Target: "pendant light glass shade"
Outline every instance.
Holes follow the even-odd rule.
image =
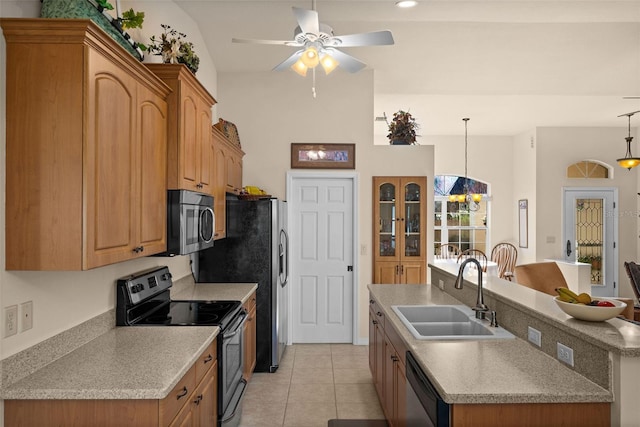
[[[467,140],[467,122],[471,119],[467,118],[462,119],[465,123],[465,157],[464,155],[465,163],[465,173],[463,190],[463,194],[453,194],[449,195],[449,202],[467,203],[470,210],[475,211],[479,209],[479,203],[482,199],[482,194],[475,194],[470,192],[468,183],[467,168],[468,159],[467,152],[468,141]]]
[[[617,159],[618,164],[622,167],[630,170],[640,164],[640,158],[634,157],[631,152],[631,143],[633,139],[630,133],[630,119],[634,114],[640,112],[635,110],[635,112],[624,114],[618,117],[624,116],[628,116],[628,135],[625,139],[627,144],[627,150],[624,158]]]

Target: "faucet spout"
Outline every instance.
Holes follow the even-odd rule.
[[[466,258],[461,264],[458,273],[457,277],[454,283],[454,287],[457,289],[463,289],[463,276],[464,270],[468,263],[475,263],[478,272],[477,299],[475,307],[472,307],[476,314],[475,317],[479,319],[484,319],[486,313],[490,309],[484,304],[483,291],[483,272],[482,267],[480,263],[477,259],[473,258]]]

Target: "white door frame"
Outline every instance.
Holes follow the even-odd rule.
[[[352,344],[361,344],[358,339],[359,321],[358,300],[359,292],[359,273],[358,252],[359,232],[357,219],[358,217],[358,174],[355,172],[317,172],[288,171],[286,177],[286,200],[293,200],[292,190],[294,180],[311,179],[323,179],[327,180],[336,179],[348,179],[352,181],[353,189],[352,196],[353,214],[352,218],[353,226],[352,258],[353,262],[353,302],[352,313],[353,317],[352,322],[353,327],[352,334]],[[288,213],[289,220],[293,217],[291,203],[287,203]],[[290,277],[294,276],[296,265],[290,263]],[[288,319],[289,327],[289,331],[293,331],[293,320],[291,315]],[[289,302],[288,312],[293,313],[292,300],[290,297]],[[290,332],[287,345],[291,345],[293,333]],[[293,230],[290,226],[288,230]]]

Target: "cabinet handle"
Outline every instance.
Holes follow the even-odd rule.
[[[372,299],[370,299],[369,303],[372,304],[374,304],[375,301]]]
[[[203,398],[203,395],[202,394],[197,396],[196,400],[193,401],[194,404],[199,405]]]
[[[382,317],[382,313],[378,311],[376,314],[378,315],[376,316]]]
[[[144,251],[144,247],[143,246],[139,246],[132,249],[134,250],[131,250],[135,253],[139,253]]]
[[[210,354],[203,360],[204,364],[211,362],[213,359],[212,355]]]
[[[400,359],[397,356],[393,355],[392,354],[391,359],[394,362],[396,362]]]
[[[186,387],[183,387],[183,389],[177,396],[177,400],[178,400],[187,395],[188,391]]]
[[[215,233],[214,236],[214,238],[219,236],[219,233]]]
[[[378,321],[376,320],[372,320],[372,323],[375,325],[379,324],[378,323]]]
[[[400,267],[400,275],[403,275],[404,273],[404,267],[402,264]]]

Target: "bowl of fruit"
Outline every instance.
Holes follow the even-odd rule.
[[[626,309],[626,303],[619,300],[599,297],[594,299],[587,293],[576,294],[576,293],[567,288],[556,288],[558,296],[554,297],[555,302],[562,311],[576,319],[595,322],[600,321],[606,321],[619,315]]]

